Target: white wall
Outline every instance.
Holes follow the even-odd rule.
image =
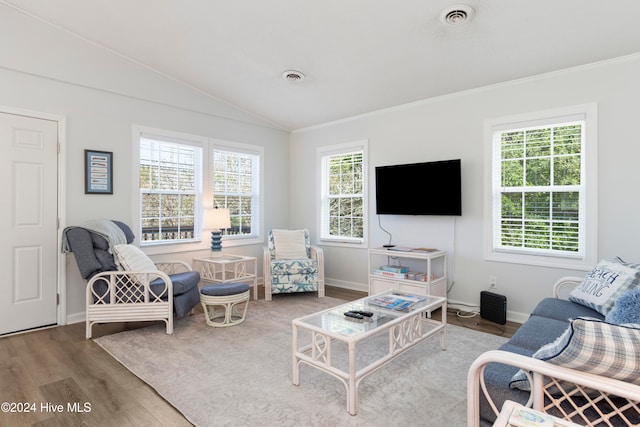
[[[288,194],[280,190],[286,187],[288,175],[288,133],[262,120],[189,88],[87,42],[0,4],[0,106],[59,115],[66,118],[67,132],[63,147],[65,182],[61,190],[66,196],[64,225],[74,225],[88,219],[109,218],[131,223],[136,211],[131,205],[132,194],[139,188],[135,166],[131,161],[133,124],[257,145],[265,147],[265,176],[269,177],[264,186],[265,208],[265,227],[270,228],[274,222],[279,226],[288,222]],[[114,151],[114,195],[85,195],[83,183],[84,149]],[[66,255],[66,297],[67,319],[83,321],[85,284],[78,272],[72,255]],[[261,256],[262,245],[233,248],[238,253]],[[179,258],[189,261],[202,253],[159,255],[159,258]]]
[[[450,300],[478,304],[480,291],[488,288],[488,275],[495,275],[498,280],[498,292],[507,295],[509,318],[521,321],[540,299],[550,295],[554,281],[564,275],[584,276],[585,272],[483,261],[483,120],[491,118],[597,101],[599,112],[598,189],[599,258],[619,256],[629,261],[640,262],[640,227],[637,213],[640,209],[638,163],[640,156],[640,138],[636,128],[640,95],[640,55],[613,61],[437,98],[294,132],[291,138],[291,175],[297,178],[290,183],[291,204],[290,215],[292,225],[306,225],[317,237],[317,147],[364,139],[369,139],[369,247],[375,247],[387,242],[388,236],[379,229],[374,207],[375,189],[373,171],[377,165],[462,158],[463,215],[457,218],[429,217],[381,216],[383,226],[393,234],[393,243],[405,246],[431,246],[448,250],[455,284],[449,295]],[[367,277],[366,251],[325,246],[327,282],[366,289]],[[429,186],[440,185],[436,180],[413,184],[416,188],[416,197],[429,197]]]
[[[138,184],[130,161],[131,127],[135,124],[265,146],[265,228],[307,226],[317,237],[317,174],[316,147],[369,139],[370,173],[377,165],[456,158],[463,161],[463,216],[456,219],[382,216],[383,226],[394,234],[394,243],[410,246],[436,246],[455,253],[449,262],[456,281],[449,298],[476,304],[490,274],[498,277],[498,292],[507,295],[511,318],[528,313],[539,299],[550,294],[552,283],[560,276],[582,272],[489,262],[482,259],[483,195],[483,119],[597,101],[599,105],[599,258],[617,255],[631,261],[640,261],[637,216],[639,210],[637,165],[640,150],[636,126],[640,93],[640,56],[421,102],[289,134],[260,119],[182,85],[0,3],[0,106],[61,115],[68,121],[64,152],[66,180],[64,184],[66,224],[74,224],[89,218],[107,217],[130,222],[134,212],[129,201]],[[367,250],[325,247],[326,273],[330,284],[367,289]],[[84,195],[82,175],[83,149],[114,151],[114,194],[110,196]],[[84,286],[71,257],[67,256],[67,311],[70,318],[84,311]],[[369,246],[380,246],[389,238],[377,227],[377,216],[370,214]],[[261,245],[233,249],[237,252],[260,257]],[[418,195],[429,197],[429,186],[438,182],[424,182]],[[371,207],[375,190],[370,174]],[[187,260],[196,254],[180,254]]]

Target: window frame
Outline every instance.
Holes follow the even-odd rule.
[[[319,172],[318,177],[319,185],[318,210],[319,214],[318,219],[319,240],[323,245],[353,247],[367,247],[368,243],[368,205],[369,201],[368,186],[369,169],[368,164],[368,140],[360,140],[347,143],[321,147],[317,149],[318,168]],[[335,237],[328,236],[329,215],[328,196],[328,159],[332,156],[354,153],[355,152],[362,151],[362,194],[363,224],[363,238]]]
[[[209,230],[202,230],[204,210],[212,207],[213,199],[213,177],[210,162],[214,146],[218,145],[226,147],[232,151],[243,151],[259,155],[259,169],[258,186],[260,195],[264,194],[264,148],[260,146],[240,143],[162,129],[133,124],[132,129],[131,155],[132,185],[135,190],[131,193],[131,228],[135,231],[137,243],[149,255],[157,255],[192,251],[197,250],[208,250],[210,246],[210,237]],[[196,213],[198,225],[194,226],[199,230],[199,238],[185,241],[149,242],[143,245],[138,235],[141,229],[141,201],[139,185],[140,169],[140,138],[145,134],[188,142],[202,146],[202,161],[200,210]],[[254,236],[238,236],[238,238],[230,239],[225,235],[222,240],[225,248],[248,245],[264,245],[264,202],[261,195],[258,204],[259,220],[258,233]]]
[[[484,260],[570,269],[587,270],[593,266],[597,260],[597,209],[598,205],[597,198],[597,105],[592,103],[489,119],[484,121],[485,161],[484,194]],[[501,248],[497,249],[494,244],[499,227],[496,223],[501,217],[501,213],[496,211],[500,205],[495,198],[500,197],[499,186],[495,180],[500,179],[496,171],[496,163],[501,161],[499,144],[494,137],[495,133],[511,129],[519,129],[533,126],[550,125],[567,122],[579,116],[584,120],[581,183],[583,189],[583,202],[580,206],[581,225],[583,230],[583,237],[580,243],[583,249],[582,255],[557,254],[540,252],[534,250]]]
[[[597,110],[597,103],[590,103],[560,108],[488,119],[484,120],[485,162],[484,187],[484,260],[580,270],[588,270],[597,262]],[[496,210],[497,203],[494,203],[494,197],[500,197],[500,192],[495,189],[495,179],[501,179],[497,175],[496,163],[501,162],[500,149],[494,137],[496,132],[542,125],[551,125],[563,123],[579,115],[584,122],[582,152],[581,188],[583,186],[583,202],[580,206],[580,214],[583,218],[583,236],[580,242],[582,249],[582,255],[544,253],[520,248],[496,248],[494,244],[499,227],[494,224],[502,217]]]
[[[132,227],[135,232],[138,243],[148,253],[164,253],[163,247],[172,246],[172,251],[191,250],[194,244],[199,244],[204,240],[202,234],[203,195],[204,161],[206,153],[207,138],[194,135],[141,126],[134,126],[133,131],[134,142],[133,147],[134,178],[136,182],[132,205],[135,211]],[[143,137],[171,143],[194,146],[200,149],[200,170],[196,170],[195,185],[196,199],[194,209],[194,237],[190,239],[181,239],[162,241],[143,241],[140,236],[141,232],[142,202],[140,183],[140,155],[141,141]]]
[[[225,247],[229,247],[252,244],[264,244],[264,199],[263,195],[264,181],[264,147],[234,142],[224,140],[211,138],[208,145],[209,149],[207,155],[206,182],[207,191],[204,197],[205,203],[205,208],[212,207],[214,198],[214,166],[213,157],[216,150],[246,154],[257,157],[257,173],[256,194],[257,200],[252,203],[257,210],[257,218],[252,218],[252,233],[249,235],[223,235],[222,238]]]

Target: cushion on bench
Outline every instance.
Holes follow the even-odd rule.
[[[548,297],[540,301],[531,313],[531,316],[538,316],[562,321],[566,322],[570,319],[580,317],[588,317],[600,319],[604,319],[604,316],[598,312],[588,307],[570,301],[557,298]]]
[[[553,341],[565,331],[568,325],[567,321],[558,320],[536,316],[531,316],[516,332],[509,341],[513,345],[531,350],[532,353],[536,351],[541,347]]]

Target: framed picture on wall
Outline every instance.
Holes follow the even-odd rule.
[[[112,173],[113,165],[113,152],[90,150],[85,150],[85,194],[113,194],[113,177]]]

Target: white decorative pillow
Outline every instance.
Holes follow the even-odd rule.
[[[640,348],[638,344],[640,340],[640,329],[623,325],[614,325],[597,319],[585,318],[576,318],[571,323],[567,330],[554,342],[542,347],[531,357],[557,365],[577,370],[607,377],[635,384],[640,384]],[[524,372],[520,370],[512,379],[510,385],[512,389],[530,390],[530,384]]]
[[[616,300],[620,295],[629,290],[640,286],[640,265],[627,263],[618,258],[608,260],[603,260],[586,276],[584,281],[578,286],[574,288],[570,294],[568,299],[574,302],[591,308],[606,316],[613,306]]]
[[[274,239],[275,255],[275,259],[288,259],[292,260],[301,259],[308,259],[305,237],[305,229],[295,230],[281,230],[273,229],[272,234]]]
[[[113,250],[121,270],[132,271],[142,271],[157,270],[157,268],[151,259],[141,250],[136,246],[129,244],[121,244],[113,246]]]

